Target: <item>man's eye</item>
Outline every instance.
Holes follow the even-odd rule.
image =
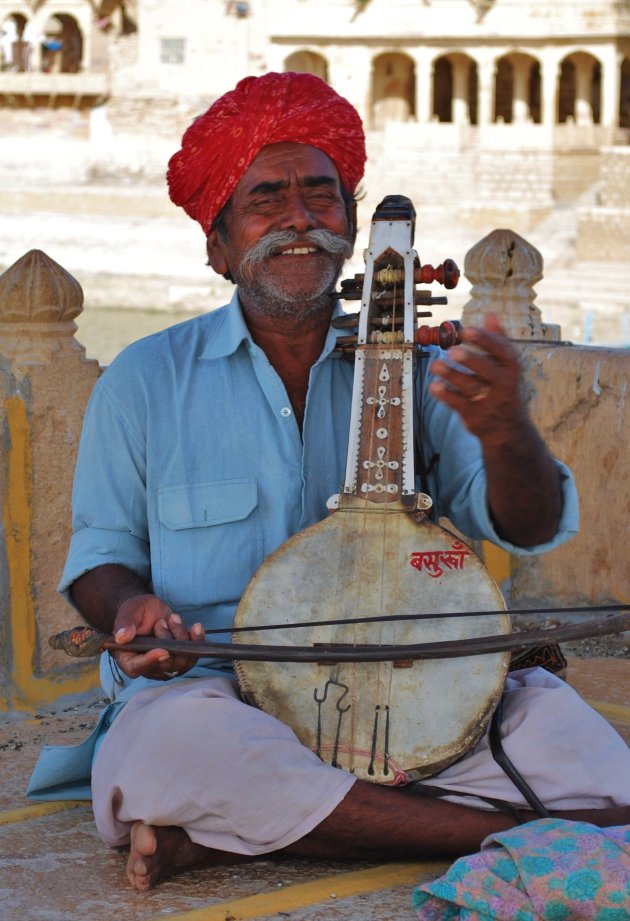
[[[282,195],[277,192],[269,192],[265,193],[261,193],[255,196],[251,200],[251,206],[255,209],[260,209],[264,210],[278,206],[282,199]]]
[[[320,190],[313,190],[308,196],[309,201],[321,202],[334,202],[337,200],[337,196],[329,189],[324,189]]]

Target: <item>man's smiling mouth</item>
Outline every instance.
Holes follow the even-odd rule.
[[[291,255],[304,255],[316,253],[320,250],[316,247],[308,246],[304,246],[300,247],[294,247],[283,250],[278,254],[282,256]]]

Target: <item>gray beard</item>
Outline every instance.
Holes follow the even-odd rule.
[[[331,310],[331,297],[345,261],[353,252],[349,239],[318,229],[301,234],[291,231],[273,232],[262,238],[245,253],[240,264],[233,274],[243,298],[261,314],[276,318],[303,319],[318,313]],[[295,243],[303,244],[308,241],[330,256],[322,272],[317,287],[306,295],[302,292],[295,293],[286,290],[266,268],[265,261],[282,247]]]

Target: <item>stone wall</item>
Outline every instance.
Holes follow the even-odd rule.
[[[574,540],[548,555],[512,560],[510,597],[517,608],[543,604],[584,605],[588,604],[627,603],[630,599],[630,568],[628,564],[628,546],[630,539],[630,470],[627,460],[630,441],[630,405],[628,399],[628,383],[630,371],[630,354],[625,350],[559,345],[544,346],[537,344],[522,348],[530,410],[543,436],[555,454],[569,465],[575,477],[580,497],[580,533]]]
[[[0,704],[15,708],[55,698],[62,689],[68,693],[86,688],[95,682],[94,667],[59,661],[46,642],[50,634],[68,626],[68,607],[56,592],[71,531],[70,498],[73,471],[85,405],[99,372],[98,362],[86,360],[84,351],[72,336],[76,328],[73,320],[81,310],[83,295],[78,282],[41,252],[31,251],[0,277],[0,536]]]
[[[598,188],[598,206],[581,210],[578,222],[577,245],[577,255],[579,259],[588,261],[603,260],[622,262],[630,262],[630,147],[604,148],[601,154],[601,165]]]

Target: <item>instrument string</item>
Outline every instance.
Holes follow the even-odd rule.
[[[370,444],[370,457],[374,457],[375,429],[386,429],[378,432],[382,440],[384,466],[375,470],[380,470],[382,477],[377,485],[382,485],[386,490],[391,481],[399,486],[396,500],[401,497],[403,461],[400,450],[394,450],[395,446],[402,446],[402,415],[404,408],[402,400],[398,403],[399,416],[395,418],[392,396],[402,396],[400,385],[402,370],[401,356],[396,353],[397,346],[398,280],[397,275],[393,282],[390,317],[385,333],[374,337],[373,356],[375,393],[372,395],[380,409],[371,415]],[[389,719],[392,700],[394,670],[392,662],[378,664],[372,679],[374,718],[368,774],[374,775],[377,756],[381,753],[383,774],[389,774]],[[396,527],[398,516],[385,513],[381,515],[379,563],[379,595],[377,607],[378,613],[382,618],[386,609],[390,592],[388,584],[388,546],[392,538],[391,530],[398,531]],[[391,627],[386,631],[385,621],[380,619],[375,639],[378,646],[385,642],[385,632],[389,635]],[[383,370],[387,383],[385,391],[380,389],[383,384]],[[388,464],[394,460],[399,465],[393,470]],[[387,492],[379,505],[388,503]],[[394,640],[398,641],[397,631],[394,627]]]
[[[602,614],[606,615],[630,610],[630,602],[596,606],[576,606],[517,609],[506,611],[511,615],[521,617],[547,617],[551,619],[569,614]],[[380,615],[356,617],[351,620],[352,624],[368,623],[382,621],[387,622],[417,620],[437,620],[455,618],[496,617],[498,610],[475,610],[469,611],[428,612],[406,614]],[[273,630],[296,629],[338,625],[339,619],[304,621],[265,625],[264,631]],[[209,628],[204,631],[206,635],[236,634],[260,631],[260,626]]]

